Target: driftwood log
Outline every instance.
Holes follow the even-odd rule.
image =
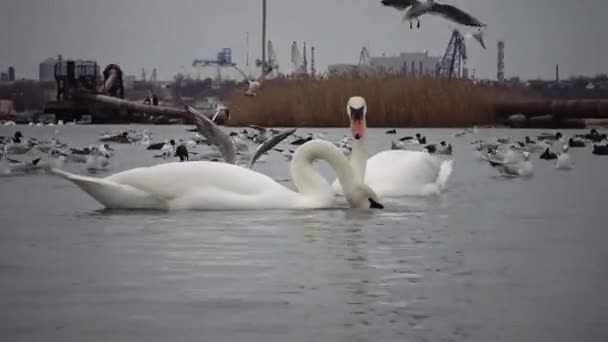
[[[512,115],[520,114],[528,118],[535,116],[551,115],[557,119],[584,119],[588,118],[603,119],[608,119],[608,100],[535,100],[531,101],[513,101],[494,103],[495,117],[504,119]]]
[[[78,91],[75,95],[76,99],[80,101],[98,103],[108,108],[124,110],[131,112],[145,113],[149,115],[162,116],[169,118],[177,118],[186,120],[187,122],[191,122],[194,120],[193,115],[184,108],[180,108],[167,106],[155,106],[126,100],[102,94],[83,91]],[[217,125],[224,125],[228,121],[229,115],[229,109],[225,108],[219,115],[213,115],[216,113],[203,113],[208,117],[214,121]]]
[[[185,109],[166,106],[156,106],[139,103],[105,95],[86,92],[78,92],[76,95],[77,99],[83,101],[88,101],[100,103],[110,108],[135,112],[146,113],[150,115],[171,117],[174,118],[191,119],[192,115]]]

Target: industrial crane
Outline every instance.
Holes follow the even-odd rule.
[[[451,37],[446,50],[436,70],[437,77],[448,78],[454,78],[452,77],[460,78],[461,76],[462,69],[466,67],[467,56],[464,36],[457,30],[454,30]]]
[[[483,49],[486,49],[483,31],[479,30],[478,32],[472,34],[470,33],[462,34],[456,29],[454,29],[445,53],[442,58],[441,62],[438,64],[436,72],[438,77],[450,78],[457,77],[468,78],[466,65],[467,60],[466,38],[474,38],[481,45]]]
[[[268,59],[265,66],[262,66],[262,61],[258,59],[257,61],[256,59],[256,66],[262,68],[262,72],[265,76],[275,71],[278,71],[279,67],[278,60],[271,41],[269,40],[267,44],[267,51]]]
[[[361,51],[360,53],[359,60],[359,65],[369,65],[371,64],[371,60],[370,56],[366,47],[364,46]]]
[[[306,46],[304,42],[304,55],[301,54],[297,44],[295,41],[292,43],[291,54],[291,58],[293,69],[294,69],[293,74],[297,76],[307,75]]]

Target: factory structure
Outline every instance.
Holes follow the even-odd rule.
[[[8,68],[6,72],[0,72],[0,81],[7,82],[12,82],[16,80],[16,77],[15,68],[11,66],[11,67]]]
[[[505,80],[504,63],[504,56],[505,42],[501,40],[502,41],[498,41],[497,52],[498,50],[497,63],[497,81],[502,84]],[[559,76],[557,76],[557,80],[559,80]]]
[[[354,72],[359,72],[364,74],[369,73],[378,72],[390,74],[409,75],[413,76],[422,75],[434,75],[437,67],[441,60],[441,56],[433,56],[426,52],[404,52],[394,56],[368,56],[367,49],[363,48],[359,64],[333,64],[328,66],[328,74],[333,76],[350,74]]]
[[[61,74],[66,72],[65,67],[65,61],[61,54],[56,58],[48,58],[39,64],[39,82],[54,82],[56,79],[56,65],[58,66],[57,73]],[[76,69],[77,75],[75,76],[79,76],[78,72],[79,73],[96,72],[100,73],[97,67],[97,62],[90,60],[83,60],[79,59],[74,61]]]
[[[376,73],[383,74],[389,74],[415,77],[420,76],[428,76],[446,78],[459,78],[468,79],[467,56],[467,51],[465,42],[465,38],[458,30],[454,30],[449,40],[444,54],[440,56],[433,56],[427,52],[403,52],[398,55],[392,56],[370,56],[366,47],[363,47],[360,53],[358,64],[334,64],[328,66],[328,75],[332,76],[353,74],[368,75]]]

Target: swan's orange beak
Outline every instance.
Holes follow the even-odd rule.
[[[361,138],[363,135],[363,129],[361,119],[352,119],[351,122],[351,129],[353,137],[357,140]]]
[[[357,140],[362,138],[363,134],[363,122],[365,113],[364,112],[364,108],[357,108],[349,107],[349,114],[351,121],[351,125],[350,123],[353,138]]]

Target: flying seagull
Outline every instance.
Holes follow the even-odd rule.
[[[279,143],[284,140],[289,136],[296,132],[296,128],[292,128],[284,131],[280,131],[269,138],[256,149],[256,151],[249,164],[249,168],[252,168],[254,163],[265,153],[271,149]]]
[[[207,142],[208,144],[217,146],[225,162],[231,164],[236,164],[237,160],[237,149],[229,135],[222,130],[211,120],[195,109],[189,106],[185,106],[185,108],[193,117],[199,133],[207,138]],[[288,129],[283,131],[279,131],[275,134],[266,140],[263,144],[259,145],[249,163],[249,168],[252,168],[254,164],[259,158],[263,154],[270,150],[296,131],[296,129]]]
[[[410,28],[412,28],[412,23],[413,19],[417,19],[417,27],[420,27],[419,17],[426,14],[432,14],[439,15],[447,19],[462,25],[477,27],[485,27],[486,25],[479,20],[468,13],[452,5],[438,3],[433,0],[429,0],[422,2],[418,0],[382,0],[383,5],[395,8],[402,11],[407,10],[404,16],[404,20],[410,20]]]
[[[253,97],[257,95],[257,91],[260,89],[261,85],[261,79],[253,79],[247,76],[248,75],[244,72],[234,64],[232,65],[235,70],[236,70],[243,76],[244,80],[247,84],[247,89],[244,94],[246,96]]]
[[[224,132],[211,120],[208,117],[189,106],[184,107],[189,113],[193,115],[194,122],[200,134],[207,138],[208,144],[217,146],[221,153],[226,163],[232,164],[236,164],[237,151],[229,135]]]
[[[419,6],[421,5],[420,1],[416,0],[382,0],[381,2],[384,6],[391,7],[392,7],[400,11],[404,11],[411,7]],[[420,22],[421,21],[417,20],[417,28],[420,28]],[[412,23],[412,21],[410,21],[410,28],[413,28]],[[405,21],[405,16],[404,19]]]

